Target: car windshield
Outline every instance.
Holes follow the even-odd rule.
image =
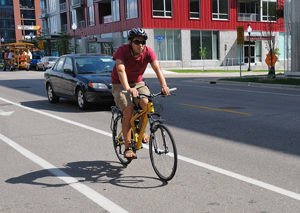
[[[77,68],[77,72],[81,74],[99,73],[103,73],[112,72],[115,61],[110,57],[93,56],[91,57],[76,57],[75,59],[75,63]]]
[[[59,58],[49,58],[48,61],[55,61]]]

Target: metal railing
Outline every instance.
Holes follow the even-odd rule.
[[[259,14],[251,13],[238,13],[238,21],[259,21]]]
[[[60,6],[60,12],[66,11],[66,3],[61,3]]]

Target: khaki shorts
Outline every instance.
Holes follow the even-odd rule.
[[[124,89],[122,85],[123,84],[113,84],[112,87],[112,93],[114,97],[114,101],[115,101],[117,107],[123,111],[127,106],[134,105],[139,106],[138,104],[140,100],[141,99],[135,98],[134,97],[132,102],[132,98],[130,94],[124,94],[120,92]],[[141,82],[137,83],[129,83],[129,85],[131,88],[135,88],[137,89],[139,93],[150,94],[150,91],[146,85],[145,87],[145,82]],[[134,100],[134,104],[133,102]]]

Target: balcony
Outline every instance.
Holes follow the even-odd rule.
[[[37,17],[40,19],[44,19],[49,17],[50,15],[47,8],[46,9],[42,9],[41,13],[42,14]]]
[[[238,13],[238,21],[260,21],[260,18],[259,14],[251,13]]]
[[[60,6],[60,13],[66,13],[66,3],[61,3]]]
[[[84,28],[85,26],[84,20],[80,21],[78,21],[78,28]]]
[[[73,9],[83,7],[84,5],[84,4],[83,0],[71,0],[71,4]]]

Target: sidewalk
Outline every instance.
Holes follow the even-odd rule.
[[[269,84],[265,83],[240,82],[219,80],[219,79],[224,78],[240,77],[240,72],[209,72],[205,73],[201,72],[202,73],[177,73],[169,71],[166,70],[169,68],[165,68],[163,69],[162,69],[166,79],[171,78],[194,78],[193,81],[196,82],[206,82],[210,84],[232,84],[250,86],[262,87],[275,88],[297,89],[300,89],[300,86],[294,85]],[[266,78],[268,73],[267,72],[242,72],[241,75],[242,77],[249,76],[259,76],[264,77]],[[152,68],[147,68],[144,75],[145,78],[156,78],[156,75]],[[277,74],[275,78],[287,78],[286,76]],[[169,69],[173,69],[175,68],[171,68]]]

